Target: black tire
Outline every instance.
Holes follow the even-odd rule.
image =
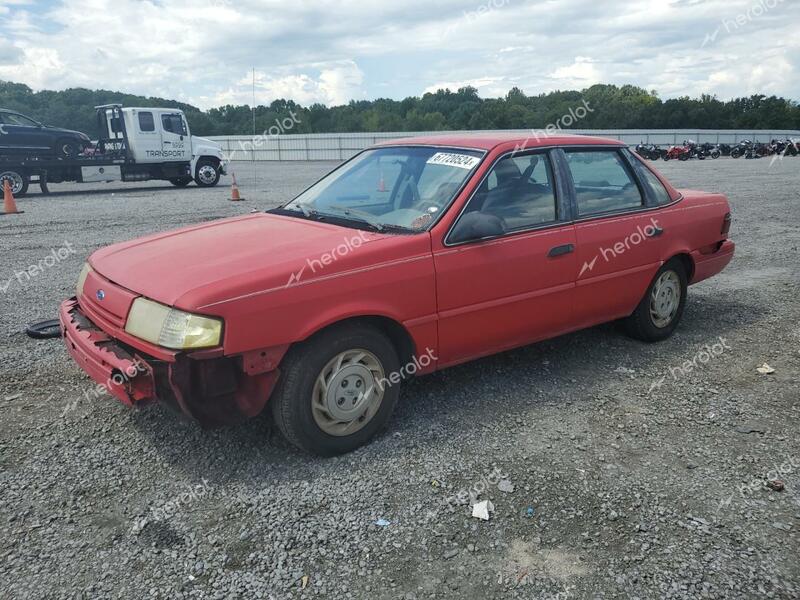
[[[28,190],[30,181],[27,173],[20,170],[8,169],[8,170],[0,172],[0,197],[2,197],[3,187],[4,186],[3,181],[8,180],[10,184],[13,195],[17,198],[24,196]]]
[[[682,262],[677,259],[673,259],[661,267],[648,288],[644,297],[633,313],[623,323],[626,333],[633,338],[648,342],[657,342],[666,339],[672,335],[680,322],[685,308],[688,286],[686,270]],[[666,325],[656,323],[651,312],[652,296],[656,286],[665,274],[670,272],[677,276],[679,284],[680,297],[676,311]]]
[[[30,337],[36,339],[52,339],[62,337],[61,325],[59,320],[48,320],[28,325],[25,330],[26,334]]]
[[[671,159],[671,157],[667,154],[666,154],[663,156],[663,160],[666,161],[672,160]]]
[[[714,151],[712,151],[710,155],[713,160],[719,159],[721,155],[720,151],[716,150]]]
[[[173,178],[169,180],[171,184],[177,187],[185,187],[189,185],[194,179],[190,177],[182,177],[180,178]]]
[[[57,140],[55,150],[58,158],[71,159],[77,157],[82,150],[82,145],[79,141],[72,139],[66,138]]]
[[[678,156],[680,162],[681,161],[688,161],[690,157],[689,156],[689,155],[685,153]]]
[[[203,187],[213,187],[217,185],[221,176],[220,170],[218,162],[211,159],[204,158],[199,160],[196,166],[195,176],[194,179],[198,186]]]
[[[386,379],[393,373],[401,373],[397,352],[391,342],[383,333],[367,325],[353,324],[329,329],[292,348],[282,362],[280,369],[281,375],[274,394],[270,401],[275,422],[286,439],[294,445],[309,453],[326,457],[347,453],[365,444],[387,425],[399,396],[399,383],[383,386],[383,397],[377,410],[367,424],[353,434],[338,436],[324,431],[317,422],[312,411],[312,403],[317,380],[332,360],[342,353],[355,350],[366,350],[379,360]]]
[[[730,152],[730,157],[736,159],[740,158],[742,153],[740,149],[736,148],[735,148]]]

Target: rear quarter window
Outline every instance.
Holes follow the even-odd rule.
[[[149,112],[140,112],[138,114],[139,128],[141,132],[151,132],[155,131],[155,123],[153,113]]]

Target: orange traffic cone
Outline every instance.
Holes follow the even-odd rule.
[[[244,199],[240,195],[239,189],[235,178],[235,174],[232,173],[232,177],[231,196],[230,201],[243,201]]]
[[[24,211],[18,211],[8,178],[3,180],[4,204],[4,212],[0,214],[20,214]]]

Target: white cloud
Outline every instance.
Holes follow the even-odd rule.
[[[756,16],[752,8],[759,0],[611,0],[589,3],[584,0],[530,1],[475,0],[466,6],[462,0],[413,0],[364,4],[362,0],[305,0],[295,3],[273,0],[61,0],[50,10],[28,0],[0,0],[0,76],[41,89],[81,86],[171,97],[206,107],[229,103],[252,103],[250,69],[257,69],[257,102],[288,96],[301,103],[341,104],[353,99],[387,96],[398,98],[444,87],[476,86],[482,96],[500,96],[516,85],[530,94],[587,86],[597,82],[639,85],[668,96],[710,93],[728,97],[761,92],[800,98],[800,39],[795,32],[800,21],[800,2],[777,0],[775,7]],[[724,26],[745,14],[744,24],[729,32]],[[713,41],[702,44],[719,29]]]

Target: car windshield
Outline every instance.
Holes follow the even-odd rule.
[[[363,223],[380,230],[387,229],[426,230],[449,204],[479,163],[483,155],[481,151],[431,147],[387,147],[364,151],[328,175],[283,208],[318,218],[331,217]]]

